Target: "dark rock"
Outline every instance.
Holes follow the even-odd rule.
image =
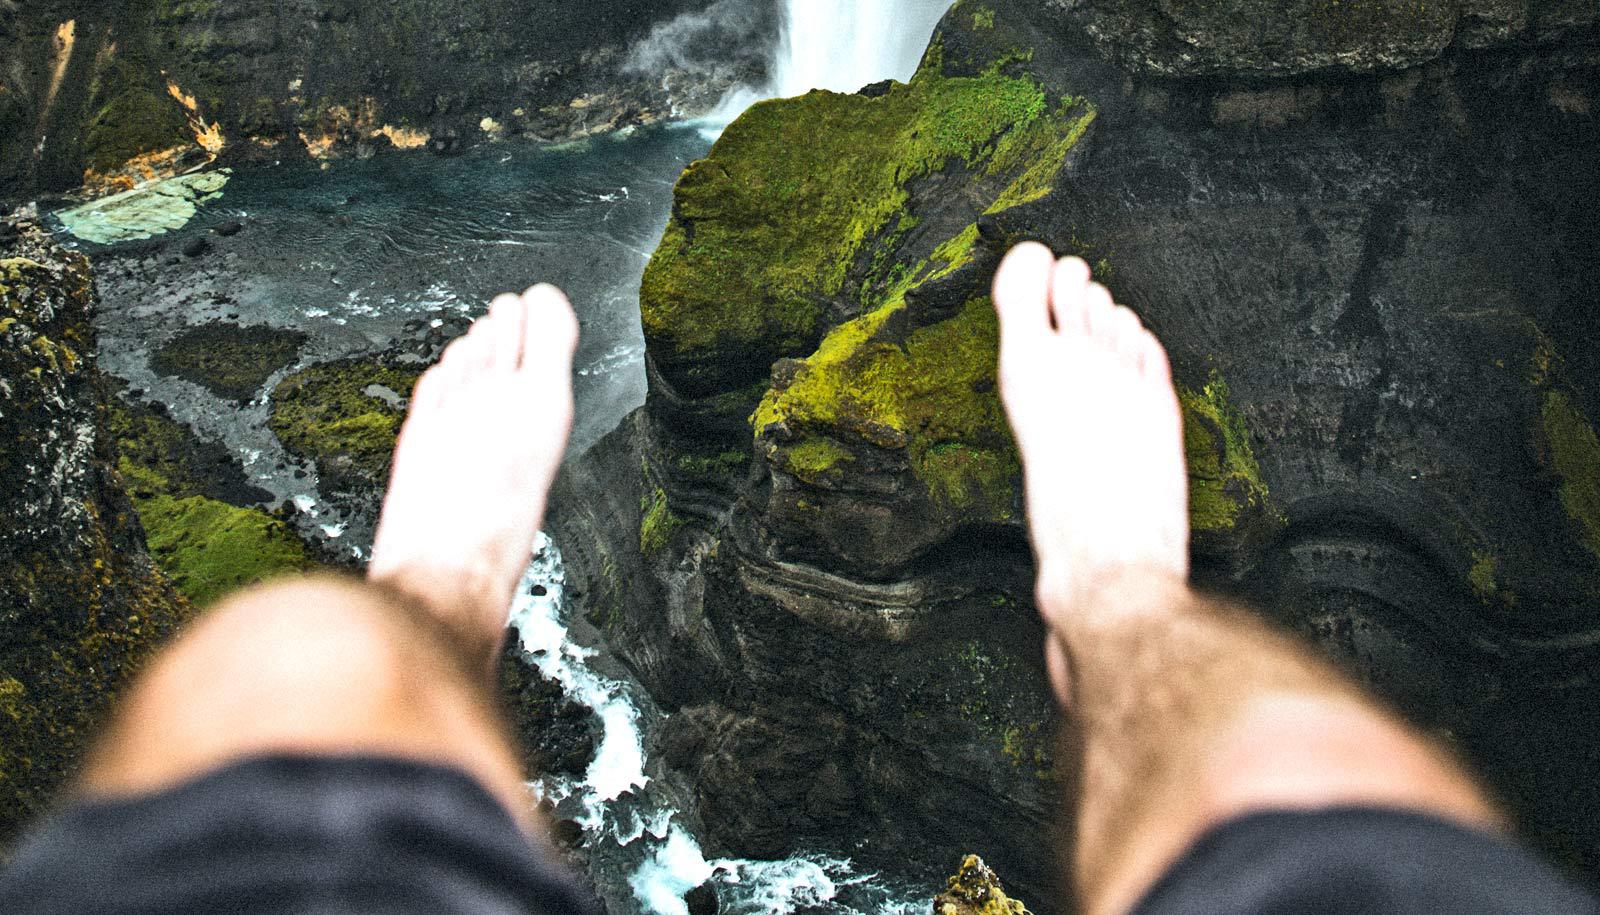
[[[188,605],[154,568],[139,521],[115,469],[116,457],[105,423],[106,398],[101,378],[93,363],[95,290],[87,259],[56,246],[42,229],[29,223],[0,250],[0,435],[1,516],[8,520],[0,529],[0,772],[0,844],[8,843],[29,819],[45,810],[60,787],[78,771],[81,756],[114,697],[148,655],[188,617]]]
[[[1600,159],[1600,40],[1589,8],[1538,9],[1498,37],[1489,21],[1531,3],[1488,3],[1491,19],[1399,2],[1347,5],[1335,30],[1261,3],[1261,22],[1193,4],[993,1],[993,21],[960,8],[946,19],[916,89],[891,86],[875,97],[816,94],[756,107],[678,182],[676,215],[642,290],[650,377],[649,403],[566,474],[552,503],[552,524],[588,617],[671,714],[660,758],[694,782],[708,841],[742,855],[780,854],[802,842],[886,836],[902,860],[930,865],[977,848],[1032,900],[1052,900],[1049,826],[1057,816],[1053,704],[1044,685],[1019,471],[995,390],[992,321],[984,298],[999,251],[1030,237],[1082,258],[1169,344],[1185,409],[1196,581],[1246,600],[1313,641],[1429,731],[1449,738],[1508,801],[1524,831],[1568,868],[1600,876],[1600,681],[1596,677],[1600,606],[1600,355],[1593,303],[1600,299]],[[939,79],[989,79],[989,103],[1043,89],[1042,114],[985,124],[975,158],[905,159],[943,114]],[[859,251],[829,248],[828,214],[875,212],[871,188],[894,197]],[[985,159],[1016,131],[1053,126],[1058,146],[1039,134],[1025,179]],[[692,471],[721,452],[756,462],[751,480]],[[808,174],[803,201],[751,190],[783,187],[796,167]],[[868,106],[902,106],[882,136]],[[1411,13],[1428,18],[1416,31],[1389,27]],[[757,221],[773,233],[754,246],[745,227]]]
[[[859,90],[859,94],[868,97],[880,97],[887,94],[894,83],[894,80],[884,80],[866,85]]]
[[[151,358],[151,367],[159,374],[183,378],[201,385],[222,397],[242,404],[254,399],[270,376],[295,361],[307,338],[302,332],[261,325],[244,327],[223,323],[213,323],[185,330],[155,350]]]
[[[501,680],[510,719],[529,777],[549,775],[581,776],[594,756],[599,726],[590,710],[568,698],[559,685],[544,678],[523,654],[513,632],[502,659]],[[575,835],[567,847],[575,847],[582,839]]]
[[[230,219],[219,224],[212,230],[218,235],[222,237],[231,237],[240,233],[244,227],[242,222],[234,219]]]
[[[579,848],[584,842],[584,831],[582,825],[573,819],[560,819],[553,822],[551,826],[551,837],[558,846],[569,850]]]
[[[198,257],[206,253],[210,250],[210,243],[204,236],[196,236],[185,241],[181,249],[183,255],[192,258]]]
[[[689,915],[717,915],[720,911],[720,902],[714,885],[708,882],[687,892],[684,899]]]

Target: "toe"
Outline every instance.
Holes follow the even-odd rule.
[[[1085,318],[1086,303],[1085,296],[1091,281],[1091,269],[1085,261],[1077,257],[1068,257],[1058,261],[1052,280],[1051,297],[1053,310],[1058,328],[1080,334],[1086,329]]]
[[[1147,330],[1142,332],[1137,345],[1141,351],[1140,363],[1145,376],[1155,382],[1171,386],[1171,372],[1169,360],[1164,347],[1154,335]]]
[[[444,401],[445,371],[437,364],[422,374],[414,386],[409,406],[411,412],[424,411],[438,407]]]
[[[1103,345],[1110,346],[1114,340],[1114,300],[1109,290],[1101,284],[1091,283],[1083,294],[1084,325],[1090,338]]]
[[[493,366],[497,350],[495,339],[498,333],[499,324],[492,315],[486,313],[474,322],[465,338],[465,347],[463,355],[468,358],[464,366],[469,375],[488,369]]]
[[[1036,242],[1026,242],[1016,246],[1006,256],[996,273],[993,283],[993,299],[999,319],[1002,352],[1028,346],[1042,339],[1051,329],[1049,299],[1051,278],[1055,265],[1055,257],[1047,247]]]
[[[578,321],[568,298],[559,288],[548,284],[539,284],[527,290],[522,297],[525,304],[526,322],[524,328],[524,366],[531,368],[554,368],[564,375],[570,371],[572,358],[577,346],[579,335]]]
[[[429,371],[435,378],[435,396],[439,402],[447,401],[453,390],[461,385],[470,374],[469,366],[475,358],[470,334],[457,337],[446,346],[437,364]]]
[[[1140,366],[1140,361],[1143,355],[1140,340],[1144,332],[1142,323],[1136,314],[1130,309],[1124,306],[1115,306],[1111,320],[1114,345],[1119,353],[1137,370]]]
[[[501,294],[490,303],[489,316],[492,320],[493,334],[486,347],[492,367],[504,371],[513,371],[521,365],[525,333],[526,313],[527,309],[521,297],[514,294]]]

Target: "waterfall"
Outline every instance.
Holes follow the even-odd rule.
[[[915,71],[937,23],[951,4],[951,0],[782,0],[782,23],[769,81],[762,87],[740,87],[727,94],[714,112],[696,124],[710,136],[715,136],[750,105],[766,99],[796,96],[818,88],[847,93],[885,79],[908,80]]]

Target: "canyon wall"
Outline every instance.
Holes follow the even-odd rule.
[[[772,5],[751,0],[723,0],[715,17],[677,19],[707,8],[710,0],[604,0],[587,5],[545,0],[415,0],[378,4],[338,0],[232,0],[135,0],[117,4],[48,0],[0,9],[0,203],[80,186],[114,191],[142,178],[181,170],[212,158],[270,161],[308,155],[367,154],[388,147],[428,147],[439,153],[508,135],[560,141],[712,107],[728,85],[761,77],[776,20]],[[650,54],[641,41],[673,24],[674,55]]]
[[[117,471],[103,378],[94,366],[95,334],[91,320],[96,298],[88,260],[57,247],[39,228],[0,222],[0,443],[0,517],[6,519],[0,529],[0,845],[4,845],[28,819],[40,813],[76,767],[90,735],[118,689],[154,647],[189,615],[189,606],[152,562],[141,526]]]
[[[810,842],[923,861],[979,850],[1032,899],[1052,899],[1049,837],[1072,784],[1071,760],[1053,753],[1056,721],[1044,687],[1017,460],[996,396],[988,278],[1006,247],[1028,237],[1084,258],[1171,348],[1186,420],[1197,584],[1240,597],[1318,644],[1428,731],[1462,750],[1544,851],[1592,881],[1600,871],[1600,492],[1600,348],[1593,345],[1599,287],[1600,52],[1593,4],[1561,2],[1190,4],[1133,0],[963,0],[950,11],[912,82],[758,104],[679,182],[672,222],[645,278],[641,312],[649,346],[650,401],[565,479],[555,513],[579,601],[671,713],[662,752],[695,783],[713,848],[760,856]]]

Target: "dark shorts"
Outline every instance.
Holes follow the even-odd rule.
[[[0,881],[0,913],[7,915],[172,915],[189,912],[318,915],[489,915],[535,913],[593,913],[596,907],[546,853],[527,842],[505,810],[471,778],[452,769],[387,759],[264,758],[239,763],[167,792],[129,800],[80,804],[63,811],[21,847]],[[1567,887],[1544,866],[1508,843],[1423,816],[1389,811],[1353,809],[1310,813],[1268,813],[1235,820],[1205,835],[1147,896],[1136,915],[1269,915],[1402,913],[1595,915],[1595,901]]]
[[[455,769],[383,758],[268,757],[231,766],[169,791],[137,799],[79,804],[67,808],[23,844],[0,879],[0,914],[9,915],[178,915],[184,913],[271,915],[506,915],[592,913],[597,909],[549,855],[528,842],[507,811],[476,781]]]
[[[1274,812],[1251,815],[1227,823],[1204,835],[1146,896],[1133,915],[1193,915],[1211,913],[1238,915],[1580,915],[1596,915],[1597,901],[1564,883],[1549,867],[1507,841],[1424,815],[1383,809],[1351,808],[1309,812]]]

